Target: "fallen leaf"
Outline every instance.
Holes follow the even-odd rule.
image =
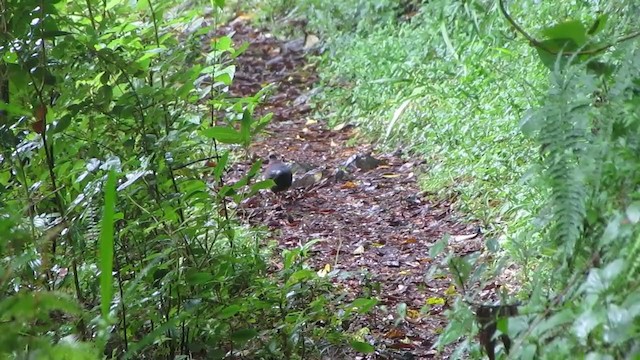
[[[417,239],[414,237],[410,237],[412,238],[409,238],[403,241],[403,244],[412,244],[417,243]]]
[[[321,278],[325,277],[331,270],[331,268],[330,264],[326,264],[324,267],[317,272],[317,275]]]
[[[407,316],[412,319],[419,319],[420,317],[420,313],[418,310],[412,309],[408,309],[407,312]]]
[[[339,131],[345,128],[348,124],[349,123],[341,123],[339,124],[332,129],[335,131]]]
[[[357,188],[357,186],[354,182],[350,181],[348,181],[341,185],[342,190],[343,189],[352,189]]]
[[[388,347],[396,349],[413,349],[414,347],[414,345],[406,343],[400,342],[396,342],[396,343],[388,345]]]
[[[309,49],[313,47],[319,43],[321,41],[320,40],[317,36],[312,34],[308,34],[308,35],[306,38],[304,46],[304,49]]]
[[[467,240],[472,239],[478,236],[478,233],[473,233],[475,234],[457,235],[452,236],[452,240],[455,241],[463,241]]]
[[[399,174],[389,173],[386,173],[382,175],[382,177],[387,178],[397,178],[403,175]]]
[[[365,253],[364,245],[363,247],[362,245],[360,246],[354,250],[352,254],[356,255],[360,255]]]
[[[387,332],[385,335],[386,338],[391,339],[404,338],[406,335],[406,333],[400,329],[394,328]]]
[[[451,284],[447,289],[445,292],[446,297],[447,296],[451,296],[456,295],[457,291],[456,290],[456,286],[453,284]]]
[[[431,305],[444,305],[446,302],[447,301],[443,298],[439,297],[430,297],[426,300],[426,304]]]
[[[308,119],[305,124],[307,126],[317,124],[318,121],[313,119]]]

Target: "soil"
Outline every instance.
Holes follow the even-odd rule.
[[[331,130],[314,110],[313,97],[318,81],[313,64],[308,61],[304,40],[282,41],[238,18],[219,30],[219,34],[234,32],[234,43],[249,42],[251,46],[238,59],[236,76],[230,91],[233,96],[252,96],[266,84],[275,84],[276,88],[261,107],[261,113],[271,112],[275,115],[267,128],[267,136],[257,139],[250,151],[265,160],[270,153],[277,153],[298,170],[294,175],[297,183],[279,200],[271,194],[263,194],[244,204],[240,212],[244,219],[253,224],[267,224],[282,248],[291,248],[315,239],[322,240],[314,246],[310,262],[315,271],[325,268],[342,273],[334,278],[336,289],[347,292],[350,298],[376,296],[380,306],[353,325],[370,329],[369,342],[376,347],[376,353],[365,355],[354,354],[349,358],[370,359],[413,359],[446,358],[451,349],[439,352],[432,347],[446,324],[445,312],[457,291],[453,281],[443,271],[437,276],[428,276],[441,261],[430,256],[430,249],[446,234],[452,235],[449,245],[457,254],[468,254],[482,250],[483,239],[476,224],[462,221],[452,210],[449,202],[429,200],[418,187],[417,175],[424,171],[423,161],[400,153],[381,153],[371,144],[348,145],[358,131],[358,127],[343,124]],[[397,321],[397,307],[406,304],[406,317]]]

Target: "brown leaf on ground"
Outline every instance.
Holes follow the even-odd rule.
[[[367,355],[361,358],[442,358],[446,356],[430,349],[447,322],[443,314],[448,305],[445,299],[456,292],[448,276],[434,276],[426,279],[425,274],[437,263],[429,257],[429,249],[446,234],[474,234],[455,237],[452,247],[463,254],[481,249],[483,240],[475,225],[458,221],[446,201],[434,202],[424,197],[418,186],[414,172],[422,160],[401,158],[401,150],[391,154],[372,153],[371,145],[348,146],[347,142],[353,135],[353,125],[339,125],[331,131],[321,119],[310,120],[306,115],[310,110],[309,101],[318,78],[312,64],[305,63],[304,46],[294,42],[283,43],[237,19],[233,23],[217,31],[225,34],[235,32],[234,43],[250,42],[251,46],[238,59],[238,75],[230,89],[233,96],[253,96],[265,83],[276,84],[276,88],[255,116],[270,112],[275,114],[267,129],[269,135],[253,142],[251,151],[265,158],[272,149],[277,149],[287,159],[300,164],[313,164],[310,177],[303,187],[292,189],[285,195],[282,206],[275,206],[268,195],[256,195],[258,200],[240,204],[237,213],[250,223],[272,227],[281,248],[289,248],[319,238],[324,240],[313,247],[314,254],[310,261],[319,275],[338,270],[347,275],[335,279],[336,288],[345,290],[349,295],[347,301],[366,295],[363,284],[379,283],[381,292],[375,294],[388,309],[377,308],[353,325],[369,328],[379,355]],[[395,325],[393,311],[399,303],[406,303],[409,309],[419,309],[430,303],[431,309],[426,315],[414,310],[408,313],[407,320]],[[251,165],[247,162],[238,172],[246,171]],[[271,49],[284,49],[276,55]],[[318,176],[314,171],[318,170],[327,176]]]

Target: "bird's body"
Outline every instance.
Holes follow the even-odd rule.
[[[264,174],[265,179],[272,179],[276,184],[270,189],[274,192],[280,192],[286,190],[291,186],[293,177],[292,174],[291,167],[279,159],[278,156],[272,154],[269,157],[269,162]]]

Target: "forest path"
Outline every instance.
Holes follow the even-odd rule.
[[[475,224],[466,224],[456,219],[447,202],[435,203],[424,198],[417,185],[416,172],[420,172],[420,160],[403,158],[399,152],[392,154],[377,153],[370,145],[346,145],[358,130],[350,125],[330,130],[322,120],[315,117],[307,99],[318,81],[313,66],[305,61],[304,40],[281,42],[267,32],[259,30],[241,20],[237,20],[218,30],[219,34],[235,32],[233,40],[238,45],[246,41],[250,43],[248,50],[238,58],[237,71],[231,91],[234,96],[252,96],[266,84],[276,84],[276,89],[261,107],[260,113],[273,112],[275,116],[267,129],[269,135],[259,139],[252,145],[252,152],[264,159],[273,151],[301,169],[293,176],[309,185],[289,190],[280,208],[270,196],[257,196],[241,209],[241,215],[251,223],[269,225],[282,248],[291,248],[315,239],[322,241],[313,246],[311,264],[316,271],[329,264],[331,270],[340,270],[342,275],[333,279],[337,288],[347,292],[350,298],[376,296],[388,311],[378,308],[355,325],[368,327],[377,352],[366,358],[424,359],[444,357],[430,349],[446,324],[444,313],[455,290],[451,279],[442,275],[434,279],[425,276],[435,262],[429,255],[430,248],[447,233],[460,240],[449,244],[459,255],[481,250],[482,239]],[[356,161],[344,171],[339,171],[351,157],[370,154],[381,163],[369,170],[357,167],[368,161]],[[397,305],[406,303],[406,317],[396,325]]]

